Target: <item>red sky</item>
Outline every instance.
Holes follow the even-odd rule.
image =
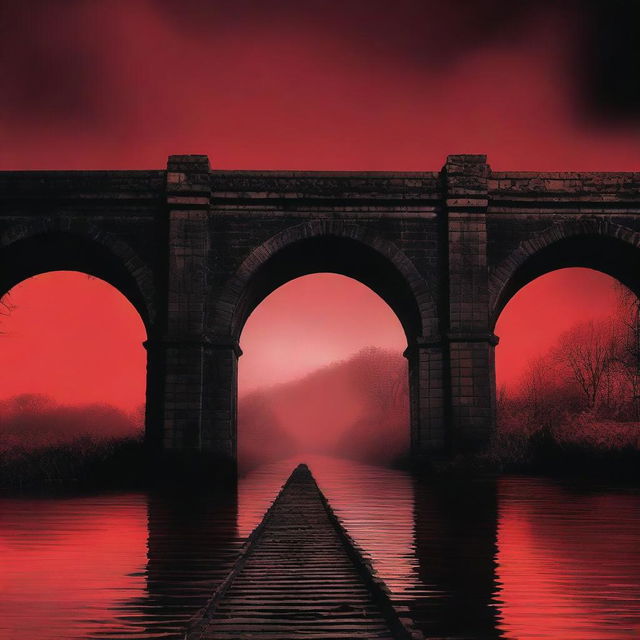
[[[36,393],[50,395],[62,404],[108,403],[132,411],[144,402],[146,353],[142,344],[146,338],[144,325],[137,312],[122,294],[105,282],[76,272],[54,272],[31,278],[13,288],[9,299],[14,308],[8,317],[0,317],[0,345],[3,360],[14,365],[0,367],[0,399],[23,393]]]
[[[371,170],[438,170],[449,153],[486,153],[493,168],[504,170],[638,170],[640,166],[640,128],[634,119],[604,118],[585,78],[596,68],[585,57],[590,13],[578,2],[561,11],[544,3],[480,0],[474,4],[411,1],[267,3],[246,0],[213,2],[167,0],[94,3],[75,0],[62,4],[34,0],[1,7],[0,24],[11,25],[0,43],[0,169],[63,169],[162,168],[169,153],[208,153],[215,168]],[[2,323],[7,334],[0,337],[5,363],[0,379],[0,398],[24,391],[44,391],[65,402],[107,401],[128,408],[142,401],[144,385],[143,327],[128,303],[108,286],[85,278],[55,275],[33,279],[14,292],[15,313]],[[294,377],[317,365],[345,357],[365,344],[403,347],[399,323],[381,301],[359,284],[336,276],[316,276],[293,282],[273,294],[250,318],[242,338],[241,383],[243,389]],[[497,360],[505,378],[515,376],[523,358],[552,342],[559,329],[589,314],[599,314],[610,290],[601,276],[575,271],[532,285],[531,298],[517,297],[504,312],[496,332],[503,337]],[[291,301],[307,300],[291,315]]]
[[[295,379],[316,368],[341,360],[365,347],[373,345],[398,351],[406,349],[406,339],[401,325],[392,309],[367,287],[352,279],[334,274],[318,274],[296,279],[279,288],[257,307],[246,323],[241,340],[243,352],[239,367],[239,384],[242,391],[250,391],[264,385],[266,376],[275,383]],[[292,312],[292,300],[296,301],[295,312]]]

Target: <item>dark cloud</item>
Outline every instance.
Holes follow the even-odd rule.
[[[260,0],[167,0],[98,3],[87,0],[26,0],[0,4],[0,111],[7,120],[38,125],[61,124],[95,127],[124,122],[128,116],[118,108],[121,101],[125,106],[133,93],[146,91],[123,76],[122,62],[117,53],[129,45],[119,41],[118,29],[104,16],[111,15],[136,26],[132,32],[148,51],[147,62],[134,61],[138,78],[164,73],[155,64],[155,52],[173,46],[178,59],[183,53],[178,44],[162,41],[156,30],[148,29],[145,20],[158,18],[178,35],[200,41],[204,46],[201,60],[185,59],[183,64],[207,66],[207,59],[217,57],[220,37],[228,34],[251,49],[256,35],[267,33],[283,42],[310,33],[329,47],[334,40],[346,43],[352,52],[373,67],[418,69],[430,74],[446,73],[455,65],[464,63],[468,55],[486,46],[515,44],[527,28],[542,16],[560,21],[577,64],[566,85],[574,94],[582,111],[617,118],[640,114],[640,64],[639,11],[637,0],[563,0],[472,0],[286,0],[267,2]],[[313,83],[313,68],[308,81]]]
[[[467,55],[482,47],[498,43],[516,42],[530,23],[544,16],[561,21],[566,43],[575,64],[567,83],[583,112],[609,119],[622,119],[640,114],[640,6],[637,0],[471,0],[309,0],[305,2],[290,0],[266,3],[255,0],[158,0],[156,6],[163,11],[174,26],[200,37],[214,36],[219,29],[245,29],[257,24],[280,33],[284,39],[290,29],[311,29],[349,40],[376,63],[396,64],[445,72],[454,64],[463,62]]]
[[[28,0],[24,2],[4,2],[0,4],[0,86],[2,90],[1,107],[5,115],[13,119],[26,121],[30,119],[69,122],[78,125],[86,122],[95,123],[106,116],[105,85],[109,72],[109,60],[97,43],[99,25],[93,19],[86,2],[79,0],[66,0],[62,2],[52,2],[45,0]]]
[[[640,4],[635,0],[591,0],[585,3],[585,8],[589,8],[589,19],[583,40],[582,55],[578,55],[576,74],[582,81],[585,91],[586,102],[595,115],[611,120],[621,120],[640,114]]]
[[[262,2],[255,0],[158,0],[154,5],[160,9],[174,27],[186,31],[193,36],[214,38],[217,31],[251,29],[257,25],[281,35],[285,40],[297,30],[319,32],[330,38],[336,36],[347,39],[367,53],[379,54],[387,59],[402,60],[404,64],[437,65],[449,65],[479,46],[497,40],[507,40],[515,38],[531,16],[549,3],[544,1],[522,0],[515,2],[507,0],[452,0],[445,2],[438,0],[322,0]]]

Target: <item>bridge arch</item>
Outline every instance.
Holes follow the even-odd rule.
[[[133,305],[140,315],[149,335],[157,318],[156,295],[152,271],[126,242],[81,219],[40,218],[34,221],[15,225],[0,233],[0,296],[5,293],[18,283],[30,277],[46,272],[62,270],[83,272],[106,281],[120,291]]]
[[[490,312],[490,326],[494,327],[501,312],[512,297],[521,289],[537,277],[561,268],[574,267],[590,268],[610,275],[636,293],[640,294],[640,233],[626,227],[601,219],[586,219],[577,221],[568,221],[557,223],[531,238],[524,241],[491,272],[489,282]]]
[[[248,317],[258,304],[278,287],[295,278],[319,272],[333,272],[350,277],[366,285],[381,297],[398,316],[410,346],[418,337],[434,335],[437,331],[437,315],[436,308],[426,282],[409,258],[391,242],[366,230],[357,224],[341,221],[312,221],[289,228],[273,236],[252,251],[229,280],[212,304],[213,312],[209,326],[210,332],[217,336],[227,336],[237,340]]]
[[[159,312],[152,270],[125,241],[82,219],[74,219],[43,217],[35,220],[13,225],[0,233],[0,297],[8,292],[12,287],[33,276],[54,271],[75,271],[94,276],[113,286],[133,305],[143,322],[148,340],[157,333]],[[158,412],[162,375],[162,364],[155,355],[147,350],[146,406],[145,411],[146,437],[148,442],[153,438],[159,421]]]
[[[237,368],[238,342],[245,322],[256,306],[278,287],[295,278],[319,272],[332,272],[352,278],[362,283],[383,299],[397,316],[404,330],[408,346],[411,448],[415,452],[441,448],[444,439],[442,419],[441,345],[437,344],[438,318],[436,306],[426,281],[411,261],[395,244],[350,221],[316,220],[291,227],[273,236],[253,250],[210,303],[213,311],[207,325],[212,345],[218,345],[218,364],[214,365],[213,388],[228,390],[222,395],[217,391],[212,422],[212,434],[226,434],[226,447],[234,459],[237,436]]]

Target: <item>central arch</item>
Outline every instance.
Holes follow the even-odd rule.
[[[208,327],[214,336],[226,336],[238,339],[248,316],[263,299],[281,285],[300,276],[321,272],[337,273],[356,279],[370,288],[389,304],[400,319],[410,345],[419,336],[435,334],[437,324],[436,310],[426,282],[406,255],[393,243],[370,233],[357,224],[340,221],[314,221],[289,228],[275,235],[252,251],[229,280],[211,306],[214,310]]]
[[[407,354],[411,356],[425,336],[433,336],[437,333],[438,319],[433,298],[425,280],[408,257],[393,243],[369,232],[361,226],[350,222],[330,220],[309,222],[291,227],[273,236],[251,252],[215,298],[210,301],[211,315],[207,324],[211,343],[219,345],[233,345],[236,353],[240,353],[237,345],[246,320],[259,303],[280,286],[298,277],[315,273],[335,273],[355,279],[368,287],[385,301],[397,316],[404,330],[408,347]],[[411,441],[414,453],[419,447],[420,409],[421,382],[424,387],[425,368],[420,366],[419,358],[409,357],[409,369]],[[233,389],[232,406],[222,407],[231,422],[227,428],[212,426],[229,434],[231,440],[230,447],[234,454],[237,440],[237,365],[230,367],[225,363],[231,382],[220,380],[218,384],[230,385]]]

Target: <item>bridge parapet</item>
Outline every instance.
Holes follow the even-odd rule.
[[[579,214],[620,214],[629,213],[638,214],[640,210],[640,173],[537,173],[501,172],[492,174],[489,180],[490,213],[513,213],[520,212],[544,214],[553,212]]]

